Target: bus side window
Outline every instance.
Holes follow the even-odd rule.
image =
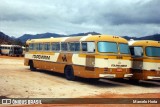
[[[131,55],[136,57],[140,57],[143,56],[143,48],[141,47],[130,47]]]
[[[86,42],[82,42],[82,51],[85,52],[87,51],[87,43]]]
[[[75,51],[75,43],[69,43],[69,50],[71,51]]]
[[[33,44],[29,44],[29,50],[34,50],[34,44],[32,43]]]
[[[43,44],[41,43],[39,43],[39,50],[42,51],[43,49]]]
[[[69,43],[69,50],[74,52],[75,51],[80,51],[80,43],[74,42],[76,43]]]
[[[61,50],[63,51],[67,51],[68,50],[67,43],[61,43]]]
[[[52,43],[52,51],[59,51],[60,49],[60,43]]]
[[[43,50],[43,44],[41,43],[37,43],[39,44],[35,44],[35,46],[36,50],[40,51]]]
[[[46,51],[50,51],[50,43],[45,43],[44,46],[44,50]]]
[[[80,51],[80,43],[75,43],[75,51]]]
[[[39,44],[35,44],[35,50],[39,50]]]
[[[60,43],[56,43],[56,51],[60,51]]]
[[[93,42],[82,42],[82,51],[85,52],[94,53],[95,51],[95,43]]]

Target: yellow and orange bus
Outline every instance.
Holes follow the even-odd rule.
[[[68,37],[57,38],[35,39],[27,40],[26,43],[29,48],[28,52],[25,53],[25,58],[24,63],[26,66],[30,66],[31,71],[32,70],[41,69],[48,70],[61,73],[64,73],[67,79],[70,80],[74,80],[76,76],[86,78],[98,79],[101,78],[128,78],[132,76],[131,71],[131,57],[128,44],[128,41],[123,38],[117,36],[101,35],[86,35],[88,36]]]
[[[140,40],[138,41],[130,40],[129,43],[133,63],[132,68],[133,77],[130,79],[139,80],[160,80],[160,42],[156,41],[146,40]]]

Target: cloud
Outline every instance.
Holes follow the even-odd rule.
[[[60,0],[5,0],[1,0],[0,9],[0,30],[9,35],[18,37],[26,33],[32,33],[34,34],[39,33],[50,32],[67,34],[71,34],[81,32],[85,32],[94,31],[99,32],[103,34],[124,35],[135,36],[142,36],[157,33],[159,33],[160,25],[160,17],[159,19],[160,14],[159,9],[160,1],[158,0],[118,0]]]

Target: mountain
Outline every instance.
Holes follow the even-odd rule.
[[[94,32],[86,32],[88,33],[84,33],[72,34],[68,36],[83,36],[91,34],[92,35],[100,35],[100,33]]]
[[[25,34],[22,36],[17,39],[19,39],[24,43],[25,42],[29,39],[33,39],[44,38],[57,37],[62,37],[66,35],[62,35],[54,33],[41,33],[43,34],[38,34],[34,35],[30,34]]]
[[[144,40],[153,40],[160,41],[160,34],[154,34],[154,35],[142,37],[139,39]]]
[[[13,37],[13,36],[11,37],[7,35],[0,31],[0,44],[11,44],[20,45],[24,45],[26,41],[26,40],[31,39],[45,38],[56,37],[54,38],[58,37],[62,37],[73,36],[84,36],[89,34],[96,35],[100,35],[100,33],[95,32],[79,33],[75,34],[67,35],[52,33],[46,33],[31,35],[33,34],[25,34],[22,36],[18,38]],[[122,37],[128,40],[132,39],[137,40],[153,40],[160,41],[160,34],[156,34],[152,35],[140,37],[137,37],[123,36]]]
[[[128,40],[132,39],[137,40],[153,40],[160,41],[160,34],[155,34],[153,35],[141,37],[137,37],[139,38],[135,37],[124,36],[122,37]]]
[[[20,39],[14,38],[16,37],[11,37],[7,35],[2,32],[0,32],[0,44],[8,44],[19,45],[23,45],[23,44]]]
[[[80,33],[68,35],[59,34],[53,33],[45,33],[33,35],[31,34],[25,34],[22,36],[17,39],[19,39],[24,43],[29,39],[36,39],[41,38],[45,38],[56,37],[54,38],[58,37],[62,37],[73,36],[82,36],[90,34],[94,35],[98,35],[101,33],[93,32],[89,32],[85,33]]]

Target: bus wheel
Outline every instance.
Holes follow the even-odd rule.
[[[31,71],[35,71],[36,69],[34,66],[33,61],[31,61],[29,62],[30,68]]]
[[[72,67],[70,66],[66,66],[64,72],[66,79],[71,80],[75,80],[74,71]]]

